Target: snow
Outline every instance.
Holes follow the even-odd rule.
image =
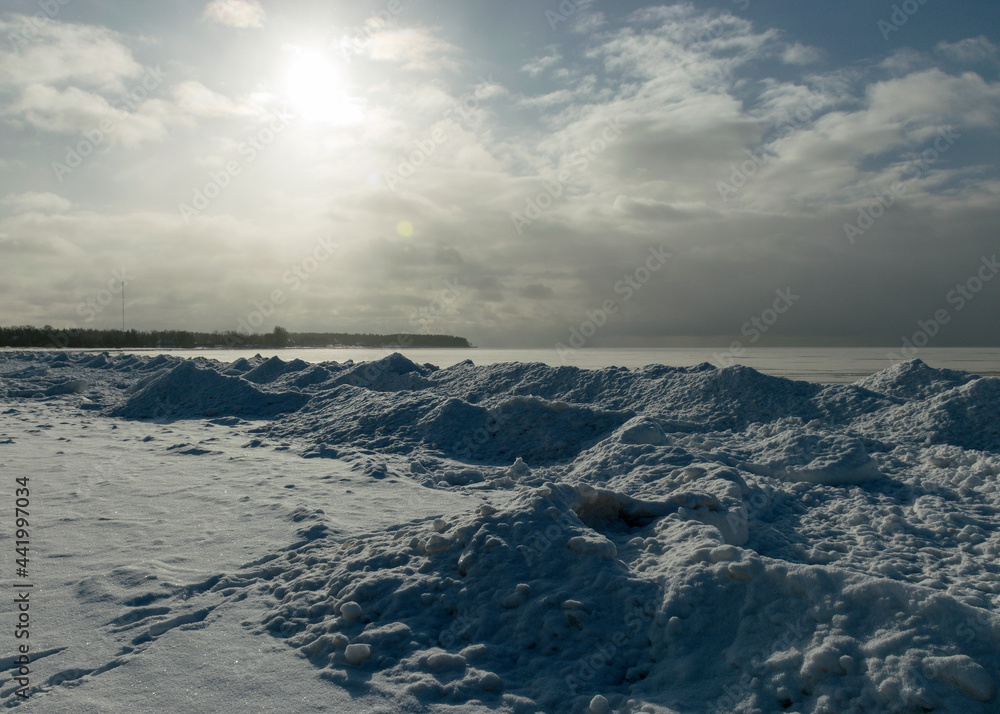
[[[753,712],[996,711],[1000,663],[1000,397],[1000,380],[906,361],[853,384],[820,385],[764,375],[745,367],[651,367],[590,370],[530,363],[421,365],[397,355],[361,364],[254,358],[222,363],[203,358],[34,351],[0,353],[0,460],[8,477],[29,476],[32,490],[32,697],[22,702],[9,675],[0,685],[3,704],[26,712],[253,711]],[[6,582],[14,571],[12,529],[1,527]],[[0,665],[16,666],[8,636]],[[4,621],[15,614],[7,597]]]

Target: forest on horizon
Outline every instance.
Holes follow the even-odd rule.
[[[137,330],[57,328],[47,325],[41,328],[26,325],[0,328],[0,347],[88,349],[157,348],[221,348],[236,349],[265,347],[269,348],[338,347],[398,348],[432,347],[467,348],[473,347],[466,338],[447,335],[401,333],[397,334],[293,332],[279,326],[269,333],[207,332],[180,330],[163,330],[143,331]]]

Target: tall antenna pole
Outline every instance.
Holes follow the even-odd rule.
[[[122,332],[125,333],[125,282],[122,278]]]

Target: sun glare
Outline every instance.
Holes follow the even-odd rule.
[[[295,111],[303,118],[309,121],[343,124],[356,122],[362,117],[358,103],[349,96],[339,69],[322,53],[300,48],[294,48],[295,55],[289,65],[286,83],[287,96]]]

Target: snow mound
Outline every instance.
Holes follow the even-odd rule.
[[[609,633],[622,632],[622,665],[640,659],[647,646],[646,635],[626,619],[661,598],[659,585],[635,577],[625,564],[615,559],[615,544],[583,524],[569,506],[581,499],[570,489],[549,487],[522,495],[505,508],[489,513],[451,517],[446,523],[418,522],[392,532],[326,546],[315,544],[307,552],[292,552],[269,564],[255,578],[268,581],[274,609],[261,620],[262,629],[298,649],[335,682],[347,686],[374,673],[399,686],[419,703],[447,702],[456,707],[473,699],[522,711],[581,711],[592,699],[581,691],[567,692],[567,679]],[[346,647],[364,644],[371,656],[359,664],[351,660]],[[600,677],[609,680],[621,670],[618,663]],[[535,709],[522,708],[526,698]],[[588,587],[595,579],[600,589]]]
[[[804,482],[828,485],[856,484],[882,477],[877,465],[867,451],[862,440],[853,435],[821,429],[799,428],[793,427],[758,442],[754,445],[753,451],[756,468],[747,466],[754,471],[792,482]]]
[[[651,445],[658,446],[667,443],[667,438],[662,428],[656,421],[646,417],[637,417],[628,422],[621,431],[619,437],[623,443],[641,445]]]
[[[995,702],[999,660],[1000,617],[930,589],[835,568],[792,564],[723,542],[718,530],[680,512],[694,504],[691,493],[657,502],[641,502],[622,494],[555,483],[518,494],[506,506],[412,523],[385,532],[339,542],[327,537],[314,539],[219,583],[233,589],[267,593],[271,608],[253,626],[298,650],[332,682],[349,690],[376,678],[405,694],[399,706],[422,707],[479,703],[510,711],[578,712],[604,703],[616,711],[629,700],[684,711],[910,711],[953,707],[965,711],[988,711]]]
[[[226,376],[213,369],[200,368],[193,362],[184,361],[160,376],[156,377],[112,411],[112,415],[135,419],[159,418],[164,419],[184,419],[226,416],[236,416],[248,419],[267,419],[280,413],[294,411],[302,407],[308,399],[304,394],[290,392],[275,393],[262,391],[241,378]]]
[[[921,401],[913,401],[887,410],[876,419],[870,417],[865,423],[895,440],[924,442],[930,444],[948,444],[968,449],[996,451],[1000,448],[1000,378],[989,377],[976,379]]]
[[[591,443],[602,438],[630,418],[630,413],[595,409],[585,406],[554,402],[536,397],[519,396],[501,402],[491,409],[469,404],[456,399],[446,400],[417,425],[423,442],[447,454],[475,461],[505,461],[520,457],[529,465],[570,459]]]
[[[882,394],[907,400],[922,400],[965,384],[975,379],[975,375],[955,370],[932,368],[921,360],[915,359],[909,361],[901,362],[855,383],[861,387]]]
[[[387,392],[422,389],[432,384],[426,377],[439,369],[432,365],[418,365],[397,352],[377,361],[349,365],[333,379],[332,384],[350,385],[374,391]]]

